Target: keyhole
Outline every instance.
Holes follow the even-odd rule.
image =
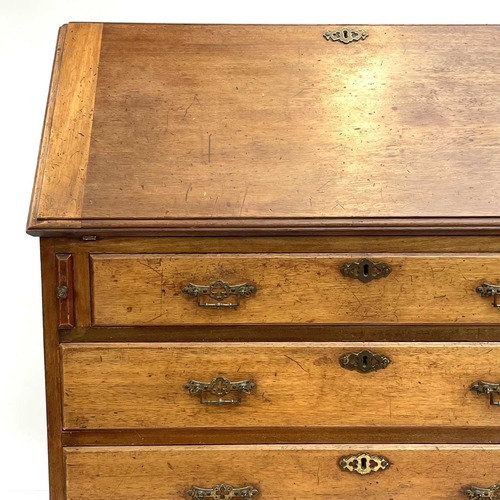
[[[367,458],[361,458],[361,467],[363,470],[367,468]]]
[[[347,38],[348,36],[348,31],[346,30],[343,31],[344,38]]]
[[[366,278],[368,276],[369,272],[369,266],[368,264],[364,264],[363,267],[363,274]]]
[[[366,368],[368,364],[368,359],[367,355],[364,355],[362,358],[362,362],[363,368]]]

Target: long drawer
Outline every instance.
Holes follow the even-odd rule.
[[[392,343],[164,343],[144,344],[70,344],[61,346],[63,390],[63,420],[65,429],[165,428],[200,427],[210,428],[288,426],[498,426],[500,422],[500,406],[495,405],[500,387],[500,344]],[[488,394],[481,382],[492,384],[493,393]]]
[[[239,496],[246,498],[258,497],[266,500],[334,498],[382,500],[460,500],[498,497],[478,495],[498,491],[493,488],[500,480],[500,446],[433,445],[418,445],[408,446],[390,445],[354,447],[349,445],[267,446],[208,446],[73,448],[65,449],[67,500],[160,500],[209,497],[201,495],[204,491],[215,499],[233,498],[226,485],[239,489]]]
[[[380,323],[500,323],[500,311],[492,306],[492,297],[482,297],[476,289],[485,283],[496,285],[500,277],[500,254],[390,254],[368,255],[338,254],[226,254],[220,255],[184,254],[93,254],[91,258],[93,323],[98,326],[162,325],[177,324],[221,324]]]

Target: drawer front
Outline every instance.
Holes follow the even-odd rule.
[[[223,483],[258,493],[257,497],[268,500],[334,498],[382,500],[462,500],[481,497],[466,496],[466,492],[472,488],[489,488],[500,482],[500,446],[432,446],[428,445],[400,446],[396,445],[352,447],[348,445],[267,446],[118,447],[65,449],[67,500],[160,500],[189,498],[198,488],[210,488]],[[352,467],[352,457],[361,453],[378,461],[386,460],[377,471],[363,474],[343,469],[340,464],[343,459]],[[373,462],[367,466],[368,471],[377,467]],[[232,496],[215,496],[211,498],[232,498]]]
[[[247,343],[157,344],[75,344],[62,346],[63,396],[63,420],[65,429],[166,428],[200,427],[209,428],[295,426],[496,426],[500,425],[500,406],[491,405],[488,394],[479,394],[470,387],[480,380],[491,383],[500,383],[500,344],[374,343]],[[192,383],[186,387],[192,380],[208,384],[203,386]],[[370,371],[364,366],[374,366],[380,369]],[[230,387],[227,381],[241,384]],[[492,394],[493,402],[500,398]]]
[[[499,323],[500,311],[492,306],[492,297],[481,297],[476,288],[485,282],[496,284],[500,279],[500,254],[440,254],[391,254],[369,255],[337,254],[228,254],[221,255],[126,254],[92,254],[93,323],[98,326],[112,326],[189,324],[350,323]],[[391,268],[388,276],[379,270],[378,278],[368,282],[349,276],[349,268],[342,266],[362,262],[366,258],[375,263],[384,263]],[[365,264],[360,271],[371,277],[373,269]],[[234,286],[248,284],[245,289]],[[347,276],[340,271],[344,268]]]

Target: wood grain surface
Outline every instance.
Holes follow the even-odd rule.
[[[65,448],[68,500],[164,500],[188,498],[187,491],[193,486],[210,487],[223,482],[239,487],[253,485],[260,491],[259,497],[266,500],[336,498],[382,500],[444,500],[462,500],[466,489],[472,485],[488,487],[499,482],[500,446],[443,445],[439,446],[407,445],[311,445],[307,446],[208,446],[73,448]],[[338,464],[341,457],[357,454],[363,451],[386,457],[391,464],[386,470],[364,476],[341,470]]]
[[[397,324],[383,325],[351,325],[347,324],[335,325],[271,325],[217,325],[134,327],[79,327],[59,330],[59,338],[62,343],[75,342],[81,343],[92,342],[291,342],[342,342],[378,341],[459,342],[500,342],[500,325],[401,325]]]
[[[323,427],[267,427],[195,428],[130,429],[64,430],[62,434],[63,446],[122,446],[126,445],[141,446],[147,445],[232,444],[354,444],[358,443],[385,444],[393,443],[398,444],[500,444],[500,427],[442,427],[409,427],[405,426],[391,427]]]
[[[62,346],[63,414],[64,429],[147,428],[196,427],[213,428],[247,427],[354,426],[499,426],[500,408],[489,406],[489,397],[477,395],[469,387],[480,379],[495,383],[500,382],[500,343],[477,344],[349,343],[232,343],[187,344],[94,344]],[[253,380],[258,386],[248,394],[242,394],[242,405],[209,406],[201,404],[199,395],[190,395],[184,387],[191,379],[208,383],[219,375],[232,381]],[[340,367],[339,359],[342,355],[360,351],[366,348],[389,357],[392,363],[385,369],[366,375]]]
[[[45,163],[37,217],[43,219],[77,219],[81,217],[83,208],[83,198],[91,136],[102,30],[102,24],[72,23],[67,26],[67,30],[59,73],[59,80],[51,125],[49,141]]]
[[[93,283],[93,321],[96,326],[115,326],[187,324],[302,323],[499,323],[500,311],[492,307],[490,298],[482,298],[474,290],[484,282],[497,283],[500,258],[497,254],[460,254],[448,255],[426,254],[239,254],[210,255],[133,254],[103,254],[91,256]],[[220,309],[199,307],[196,298],[188,296],[181,290],[190,283],[207,286],[219,278],[234,285],[247,282],[253,284],[257,290],[255,296],[241,298],[241,305],[236,309],[226,308]],[[387,277],[367,283],[344,276],[339,272],[344,263],[358,260],[365,257],[385,262],[392,267],[392,273]]]
[[[74,299],[73,257],[71,254],[56,254],[57,280],[57,287],[67,287],[67,296],[65,297],[58,298],[58,327],[63,329],[66,328],[71,328],[75,326]]]
[[[55,290],[58,285],[57,279],[58,275],[53,241],[48,238],[40,239],[40,250],[42,277],[43,325],[44,356],[45,366],[45,387],[48,445],[48,468],[49,476],[50,500],[66,500],[64,487],[65,479],[61,430],[62,426],[62,417],[61,370],[58,333],[59,317],[59,305],[56,297]]]
[[[58,252],[78,254],[99,253],[261,253],[324,253],[335,252],[344,253],[363,252],[372,253],[379,252],[444,253],[463,252],[494,253],[500,251],[500,238],[492,236],[426,236],[415,236],[411,238],[398,236],[344,236],[339,238],[320,236],[303,237],[290,235],[286,237],[188,237],[105,237],[83,242],[81,238],[53,238],[54,245]]]
[[[256,232],[387,231],[499,232],[499,224],[495,188],[500,180],[498,137],[500,130],[500,105],[496,97],[500,89],[500,47],[494,43],[499,34],[499,26],[355,26],[370,33],[367,39],[347,45],[325,40],[322,33],[336,26],[279,26],[72,24],[64,51],[40,204],[28,230],[35,235],[92,230],[98,232],[195,234],[200,231],[251,234]]]

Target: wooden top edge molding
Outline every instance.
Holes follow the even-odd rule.
[[[27,233],[33,236],[62,237],[79,237],[84,235],[111,236],[130,236],[134,237],[147,236],[220,236],[224,235],[243,236],[325,235],[362,235],[366,236],[397,235],[423,235],[436,236],[441,235],[452,236],[482,235],[493,236],[500,235],[500,218],[465,218],[415,219],[311,219],[251,219],[227,220],[223,219],[207,220],[95,220],[91,221],[71,220],[46,220],[33,222],[27,226]]]

